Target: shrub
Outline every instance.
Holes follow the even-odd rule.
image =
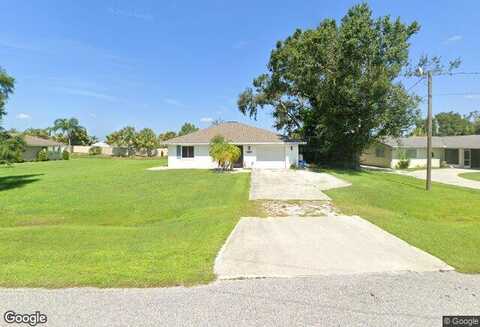
[[[294,163],[290,165],[290,169],[297,170],[298,168],[296,164]]]
[[[410,164],[410,160],[408,159],[400,159],[396,165],[396,169],[405,169],[409,168]]]
[[[241,154],[240,148],[236,146],[225,141],[223,137],[218,135],[213,138],[210,143],[210,148],[209,153],[212,158],[218,163],[219,168],[226,170],[230,170],[233,168],[233,164],[240,158]]]
[[[62,153],[62,159],[65,160],[69,160],[70,158],[70,154],[65,148]]]
[[[36,157],[36,161],[48,161],[48,152],[46,148],[44,148],[37,152]]]
[[[99,155],[103,152],[102,151],[101,147],[96,146],[89,148],[89,155]]]

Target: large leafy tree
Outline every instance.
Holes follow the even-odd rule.
[[[137,150],[144,151],[149,157],[153,155],[153,151],[159,147],[159,142],[157,136],[153,130],[149,128],[145,128],[143,129],[137,133],[136,137],[135,144]]]
[[[474,128],[468,117],[462,116],[461,114],[451,111],[449,112],[445,112],[439,113],[435,115],[435,120],[438,126],[437,135],[442,136],[468,135],[474,133]]]
[[[360,153],[372,143],[382,137],[400,135],[413,125],[417,116],[417,98],[409,94],[398,78],[408,61],[409,40],[420,28],[416,22],[405,24],[398,19],[393,20],[388,16],[374,19],[368,4],[360,4],[351,8],[339,23],[331,19],[324,19],[316,29],[298,30],[285,40],[278,42],[276,48],[272,51],[268,65],[268,72],[254,79],[252,88],[248,88],[239,96],[238,105],[240,111],[255,118],[259,109],[272,107],[276,128],[283,130],[289,135],[302,137],[316,153],[315,159],[358,166]]]
[[[194,124],[186,122],[186,123],[183,124],[179,132],[178,131],[178,136],[182,136],[188,134],[189,134],[198,130],[198,129]]]

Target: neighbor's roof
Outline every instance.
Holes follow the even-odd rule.
[[[432,148],[459,148],[476,149],[480,149],[480,135],[467,135],[465,136],[450,136],[440,137],[436,136],[432,137]],[[386,138],[382,143],[395,148],[403,147],[406,148],[427,148],[427,137],[407,137],[405,138]]]
[[[95,147],[110,147],[110,145],[103,141],[99,141],[99,142],[94,143],[90,146]]]
[[[274,143],[282,144],[288,142],[297,142],[299,141],[290,140],[281,135],[275,133],[268,130],[263,129],[236,122],[224,122],[189,134],[171,139],[165,142],[165,144],[208,144],[214,136],[220,135],[230,142],[240,144],[257,143],[276,144]]]
[[[65,144],[49,139],[45,139],[33,136],[28,135],[24,135],[23,138],[27,145],[28,146],[39,146],[37,147],[44,146],[61,146]]]

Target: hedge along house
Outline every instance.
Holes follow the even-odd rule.
[[[57,160],[62,159],[62,153],[65,148],[66,150],[68,145],[48,139],[41,138],[28,135],[24,135],[23,138],[26,144],[26,148],[22,155],[22,159],[25,161],[35,161],[37,157],[38,152],[44,149],[48,150],[48,160]]]
[[[299,144],[304,144],[304,142],[289,140],[285,137],[264,129],[257,128],[236,122],[226,122],[182,136],[171,139],[165,142],[168,147],[168,166],[171,168],[200,168],[207,169],[216,168],[217,164],[209,155],[210,142],[213,137],[220,135],[224,137],[226,141],[236,145],[240,148],[241,154],[240,158],[234,165],[235,168],[265,168],[276,169],[289,168],[293,165],[298,165],[299,157]]]
[[[427,137],[408,137],[399,139],[388,138],[383,141],[371,146],[368,150],[363,153],[360,160],[362,164],[383,167],[396,168],[399,161],[405,159],[409,159],[409,168],[417,168],[426,167],[427,163]],[[469,135],[465,136],[432,137],[432,167],[439,167],[443,164],[454,167],[461,168],[480,168],[480,135]]]

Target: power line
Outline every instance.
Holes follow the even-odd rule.
[[[419,78],[419,80],[413,84],[410,88],[407,89],[407,93],[408,92],[414,88],[416,86],[422,81],[424,80],[424,77],[420,77],[422,78]]]
[[[480,75],[480,72],[449,72],[451,73],[447,73],[437,74],[440,75],[451,75],[449,76],[454,75]]]

